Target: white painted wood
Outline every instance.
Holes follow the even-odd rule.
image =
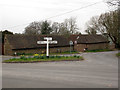
[[[46,56],[49,56],[49,44],[57,44],[59,42],[55,41],[52,41],[52,37],[44,37],[45,40],[48,40],[46,41],[37,41],[37,44],[47,44],[47,45],[46,48],[47,46],[46,51]]]

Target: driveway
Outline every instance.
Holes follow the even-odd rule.
[[[49,62],[35,63],[29,64],[31,63],[21,64],[2,64],[2,66],[3,74],[2,72],[3,77],[3,81],[2,82],[3,88],[117,88],[118,86],[118,58],[114,55],[118,52],[117,51],[113,51],[111,52],[107,52],[89,53],[83,53],[82,56],[86,59],[83,61],[73,61],[65,62],[67,61],[55,62]]]

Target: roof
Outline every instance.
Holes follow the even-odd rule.
[[[72,35],[70,36],[70,40],[74,41],[73,42],[77,41],[78,44],[91,44],[102,43],[106,43],[110,42],[106,39],[108,38],[106,38],[101,35],[89,35],[85,34],[87,35]]]
[[[17,34],[19,35],[15,34],[17,35],[7,35],[6,37],[8,40],[10,44],[11,46],[12,44],[12,49],[19,49],[34,48],[41,48],[46,47],[46,43],[45,45],[41,44],[37,44],[37,41],[45,41],[44,38],[45,37],[47,36],[43,35],[23,35]],[[50,44],[50,47],[55,47],[64,46],[68,46],[69,44],[69,40],[66,38],[62,36],[53,35],[51,36],[50,35],[46,37],[53,37],[52,38],[52,39],[57,41],[59,43],[55,44]]]
[[[77,41],[77,44],[91,44],[96,43],[94,44],[99,43],[108,43],[108,40],[104,37],[101,35],[71,35],[70,37],[66,37],[61,35],[48,35],[50,36],[42,35],[26,35],[16,34],[14,35],[6,35],[6,37],[12,47],[12,49],[29,49],[30,47],[30,49],[34,48],[32,49],[37,48],[45,48],[46,46],[46,44],[42,45],[44,44],[37,44],[37,41],[45,41],[44,38],[45,37],[52,37],[52,39],[57,41],[59,43],[55,44],[50,44],[50,47],[62,47],[69,46],[69,41],[73,41],[73,42]]]

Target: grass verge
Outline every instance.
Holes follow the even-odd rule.
[[[120,57],[120,52],[115,55],[119,57]]]
[[[73,61],[80,60],[84,60],[82,56],[50,56],[48,59],[46,56],[42,56],[28,57],[23,56],[19,58],[14,58],[7,60],[3,61],[3,63],[30,63],[41,62],[45,62],[58,61]]]
[[[64,51],[66,52],[62,52],[50,53],[50,55],[57,55],[70,54],[78,54],[80,52],[74,51],[69,52],[71,51]],[[17,53],[16,56],[22,56],[20,55],[29,56],[34,56],[36,54],[28,53]],[[41,54],[38,55],[47,55],[45,54],[39,53]]]
[[[84,52],[103,52],[108,51],[112,51],[114,50],[106,49],[98,49],[94,50],[88,50]]]

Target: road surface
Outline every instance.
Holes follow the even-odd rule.
[[[107,52],[89,53],[83,53],[82,56],[86,59],[82,61],[72,61],[68,62],[64,61],[58,62],[49,62],[35,63],[17,64],[2,64],[2,66],[3,74],[2,72],[3,77],[3,81],[2,82],[3,88],[117,88],[118,86],[118,58],[114,55],[118,52],[117,51],[113,51],[111,52]]]

